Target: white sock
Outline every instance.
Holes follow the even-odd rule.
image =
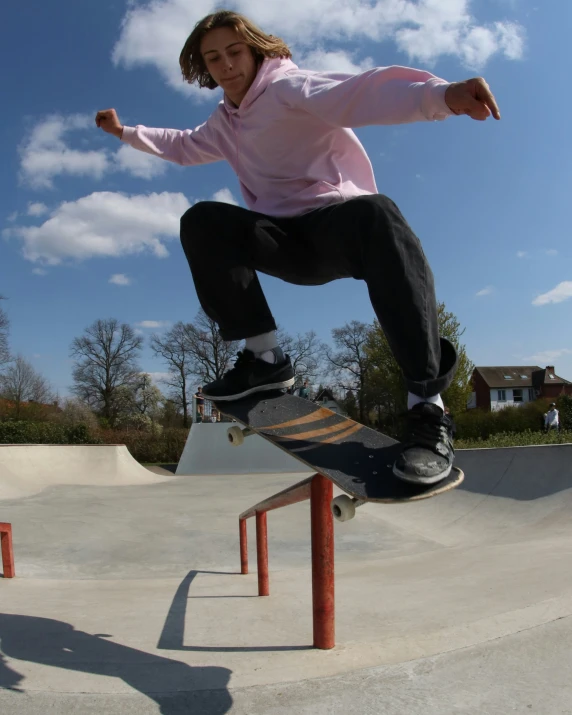
[[[277,356],[273,350],[278,347],[275,330],[267,333],[251,337],[245,339],[245,349],[251,350],[257,358],[261,359],[269,363],[276,363]]]
[[[270,332],[250,337],[245,339],[245,349],[250,350],[256,354],[262,353],[273,350],[273,349],[278,346],[275,330]]]
[[[410,392],[408,394],[408,411],[415,405],[422,402],[427,402],[438,405],[442,409],[444,410],[444,404],[440,394],[430,397],[420,397]]]

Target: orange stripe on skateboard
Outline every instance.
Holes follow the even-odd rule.
[[[333,433],[338,432],[347,428],[345,423],[335,425],[305,432],[301,432],[289,435],[276,435],[281,439],[287,439],[294,440],[307,439]],[[264,428],[264,433],[268,430],[273,428]]]
[[[264,428],[266,430],[272,430],[286,428],[299,425],[321,420],[332,415],[331,411],[325,408],[319,408],[307,416]]]
[[[348,436],[356,432],[364,426],[360,424],[356,424],[340,434],[335,435],[327,439],[321,441],[320,444],[336,442],[343,439]]]

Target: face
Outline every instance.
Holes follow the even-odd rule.
[[[201,43],[201,51],[207,70],[213,79],[223,90],[227,96],[235,105],[239,106],[255,78],[257,71],[256,63],[250,47],[243,41],[237,31],[232,28],[224,27],[212,30],[206,33]]]

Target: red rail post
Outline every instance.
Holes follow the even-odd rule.
[[[0,541],[2,557],[3,573],[4,578],[15,578],[15,570],[12,537],[12,528],[10,523],[0,523]]]
[[[248,549],[247,526],[247,522],[245,518],[240,518],[239,521],[240,547],[241,573],[244,575],[249,573],[248,564]]]
[[[268,550],[267,529],[267,511],[257,511],[256,516],[257,559],[259,596],[269,596]]]
[[[311,526],[312,548],[313,645],[319,649],[332,649],[335,645],[335,589],[334,566],[334,534],[333,517],[330,506],[333,496],[333,486],[332,482],[320,474],[316,474],[311,483]]]

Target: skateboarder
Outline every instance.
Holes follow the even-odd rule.
[[[358,74],[301,70],[294,63],[288,46],[279,38],[265,33],[247,18],[235,12],[218,11],[196,24],[179,57],[184,79],[212,90],[220,85],[225,95],[206,122],[195,129],[182,130],[123,126],[112,108],[96,115],[96,125],[135,148],[182,165],[196,165],[226,160],[237,174],[246,208],[212,201],[198,202],[181,218],[181,239],[202,308],[218,325],[223,340],[246,339],[234,367],[220,379],[203,387],[204,397],[218,401],[234,400],[252,393],[293,385],[294,373],[288,355],[284,355],[276,339],[276,325],[259,284],[256,270],[301,285],[320,285],[344,276],[365,280],[375,312],[404,375],[408,390],[409,430],[402,454],[393,466],[396,476],[418,483],[435,483],[449,474],[454,456],[450,424],[444,413],[440,393],[448,387],[456,373],[457,355],[452,343],[439,336],[433,277],[420,243],[395,204],[377,190],[370,159],[351,128],[365,126],[441,120],[453,114],[480,120],[501,116],[494,98],[482,77],[451,84],[425,71],[401,67],[377,67]]]

